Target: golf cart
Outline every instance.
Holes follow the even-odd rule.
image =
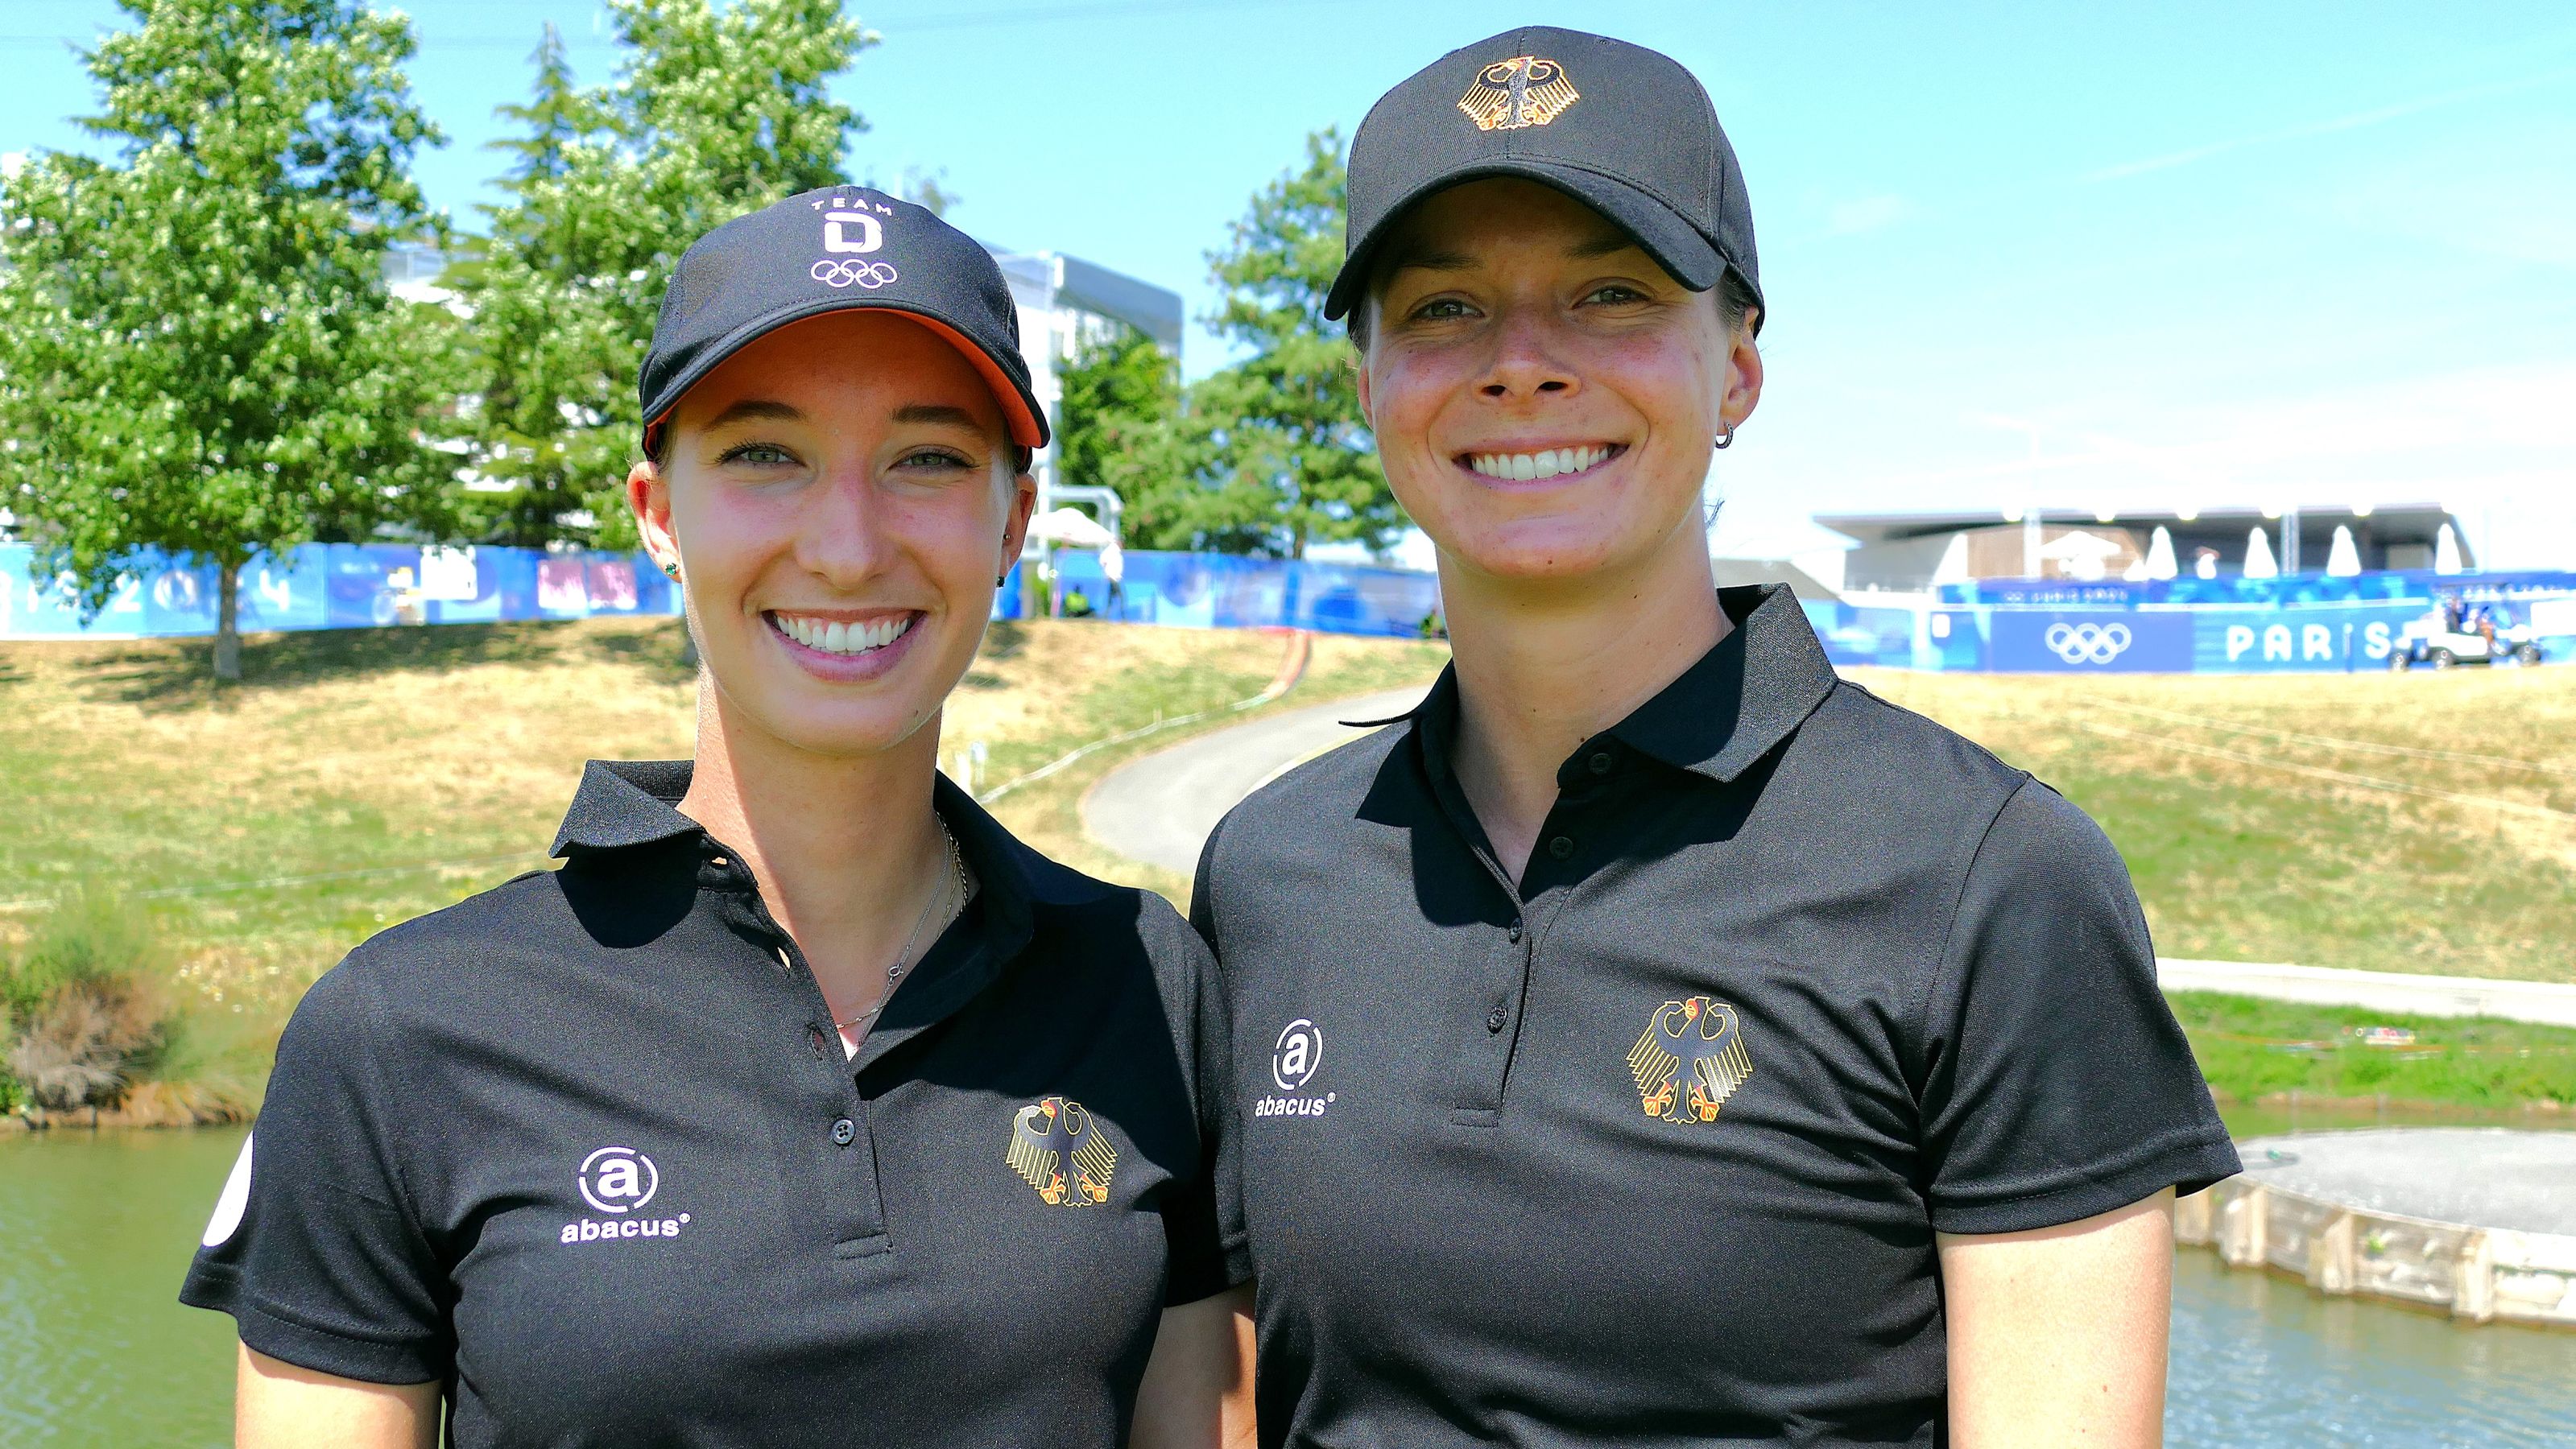
[[[2499,664],[2538,665],[2544,657],[2536,634],[2529,625],[2506,627],[2491,613],[2480,611],[2482,618],[2462,618],[2458,610],[2437,609],[2404,626],[2389,655],[2390,669],[2401,671],[2422,666],[2440,670],[2464,664]]]

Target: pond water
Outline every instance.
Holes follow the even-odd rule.
[[[210,1449],[228,1443],[233,1342],[228,1318],[179,1307],[174,1293],[243,1134],[233,1131],[0,1134],[0,1447]],[[2224,1269],[2206,1249],[2184,1249],[2177,1262],[2167,1441],[2179,1448],[2303,1449],[2307,1446],[2403,1446],[2407,1449],[2534,1449],[2576,1442],[2576,1335],[2498,1326],[2476,1328],[2367,1301],[2321,1298],[2285,1278]],[[2272,1117],[2230,1115],[2239,1134],[2283,1130]],[[2369,1113],[2335,1125],[2375,1125]]]

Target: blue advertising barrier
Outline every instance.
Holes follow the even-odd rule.
[[[1436,576],[1405,570],[1211,554],[1147,551],[1125,551],[1122,584],[1113,592],[1096,552],[1059,549],[1054,557],[1057,593],[1068,597],[1078,591],[1096,617],[1118,621],[1194,627],[1292,627],[1347,634],[1419,638],[1438,622],[1439,598]],[[1017,589],[1008,589],[1000,617],[1016,617],[1019,604]]]
[[[238,620],[242,632],[256,632],[679,613],[678,591],[643,555],[468,546],[454,548],[383,545],[316,544],[299,547],[283,559],[262,556],[244,568],[239,581]],[[215,567],[147,555],[116,583],[96,617],[86,620],[70,580],[31,578],[34,550],[24,544],[0,544],[0,638],[124,638],[209,635],[216,628],[217,582]]]
[[[2155,584],[1999,580],[1944,588],[1934,601],[1800,601],[1833,663],[1921,670],[2054,673],[2312,673],[2384,668],[2406,625],[2427,615],[2439,594],[2496,606],[2510,622],[2539,624],[2546,659],[2576,659],[2576,571],[2444,576],[2416,573],[2252,581],[2178,580]],[[242,571],[238,608],[243,632],[678,614],[678,590],[640,554],[498,548],[328,544],[256,560]],[[1112,589],[1095,552],[1059,549],[1054,558],[1058,597],[1080,596],[1096,618],[1184,627],[1294,627],[1349,634],[1420,638],[1439,624],[1437,577],[1403,570],[1204,554],[1128,551],[1120,587]],[[68,581],[31,579],[32,549],[0,543],[0,639],[206,636],[216,625],[213,567],[148,558],[116,584],[103,608],[87,624]],[[1017,570],[995,601],[995,618],[1017,617],[1021,603]],[[2171,597],[2170,584],[2231,585],[2198,602]]]
[[[1922,670],[2060,673],[2321,673],[2385,668],[2406,627],[2430,613],[2431,600],[2413,599],[2281,607],[2176,605],[2043,607],[1855,605],[1844,601],[1801,602],[1833,663]],[[2442,586],[2472,603],[2494,601],[2508,624],[2535,623],[2545,660],[2576,659],[2576,574],[2499,581],[2468,576],[2445,576]]]

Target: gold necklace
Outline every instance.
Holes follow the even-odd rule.
[[[873,1019],[883,1011],[897,984],[910,968],[913,950],[930,918],[933,910],[949,892],[935,889],[925,903],[902,947],[885,972],[885,985],[878,1004],[845,1020],[834,1019],[836,1030],[849,1030]],[[943,916],[943,925],[962,912],[970,887],[961,853],[953,834],[941,818],[939,823],[956,900],[952,909]]]

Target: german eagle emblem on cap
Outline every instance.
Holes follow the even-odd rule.
[[[1008,1163],[1049,1205],[1082,1206],[1106,1202],[1118,1155],[1088,1111],[1077,1102],[1052,1095],[1017,1110],[1008,1151]]]
[[[1738,1014],[1732,1006],[1702,995],[1662,1004],[1628,1056],[1645,1114],[1672,1122],[1712,1122],[1723,1105],[1750,1076],[1753,1068],[1744,1046]]]
[[[1456,104],[1483,131],[1544,127],[1581,98],[1562,67],[1553,60],[1531,56],[1519,56],[1487,65]]]

